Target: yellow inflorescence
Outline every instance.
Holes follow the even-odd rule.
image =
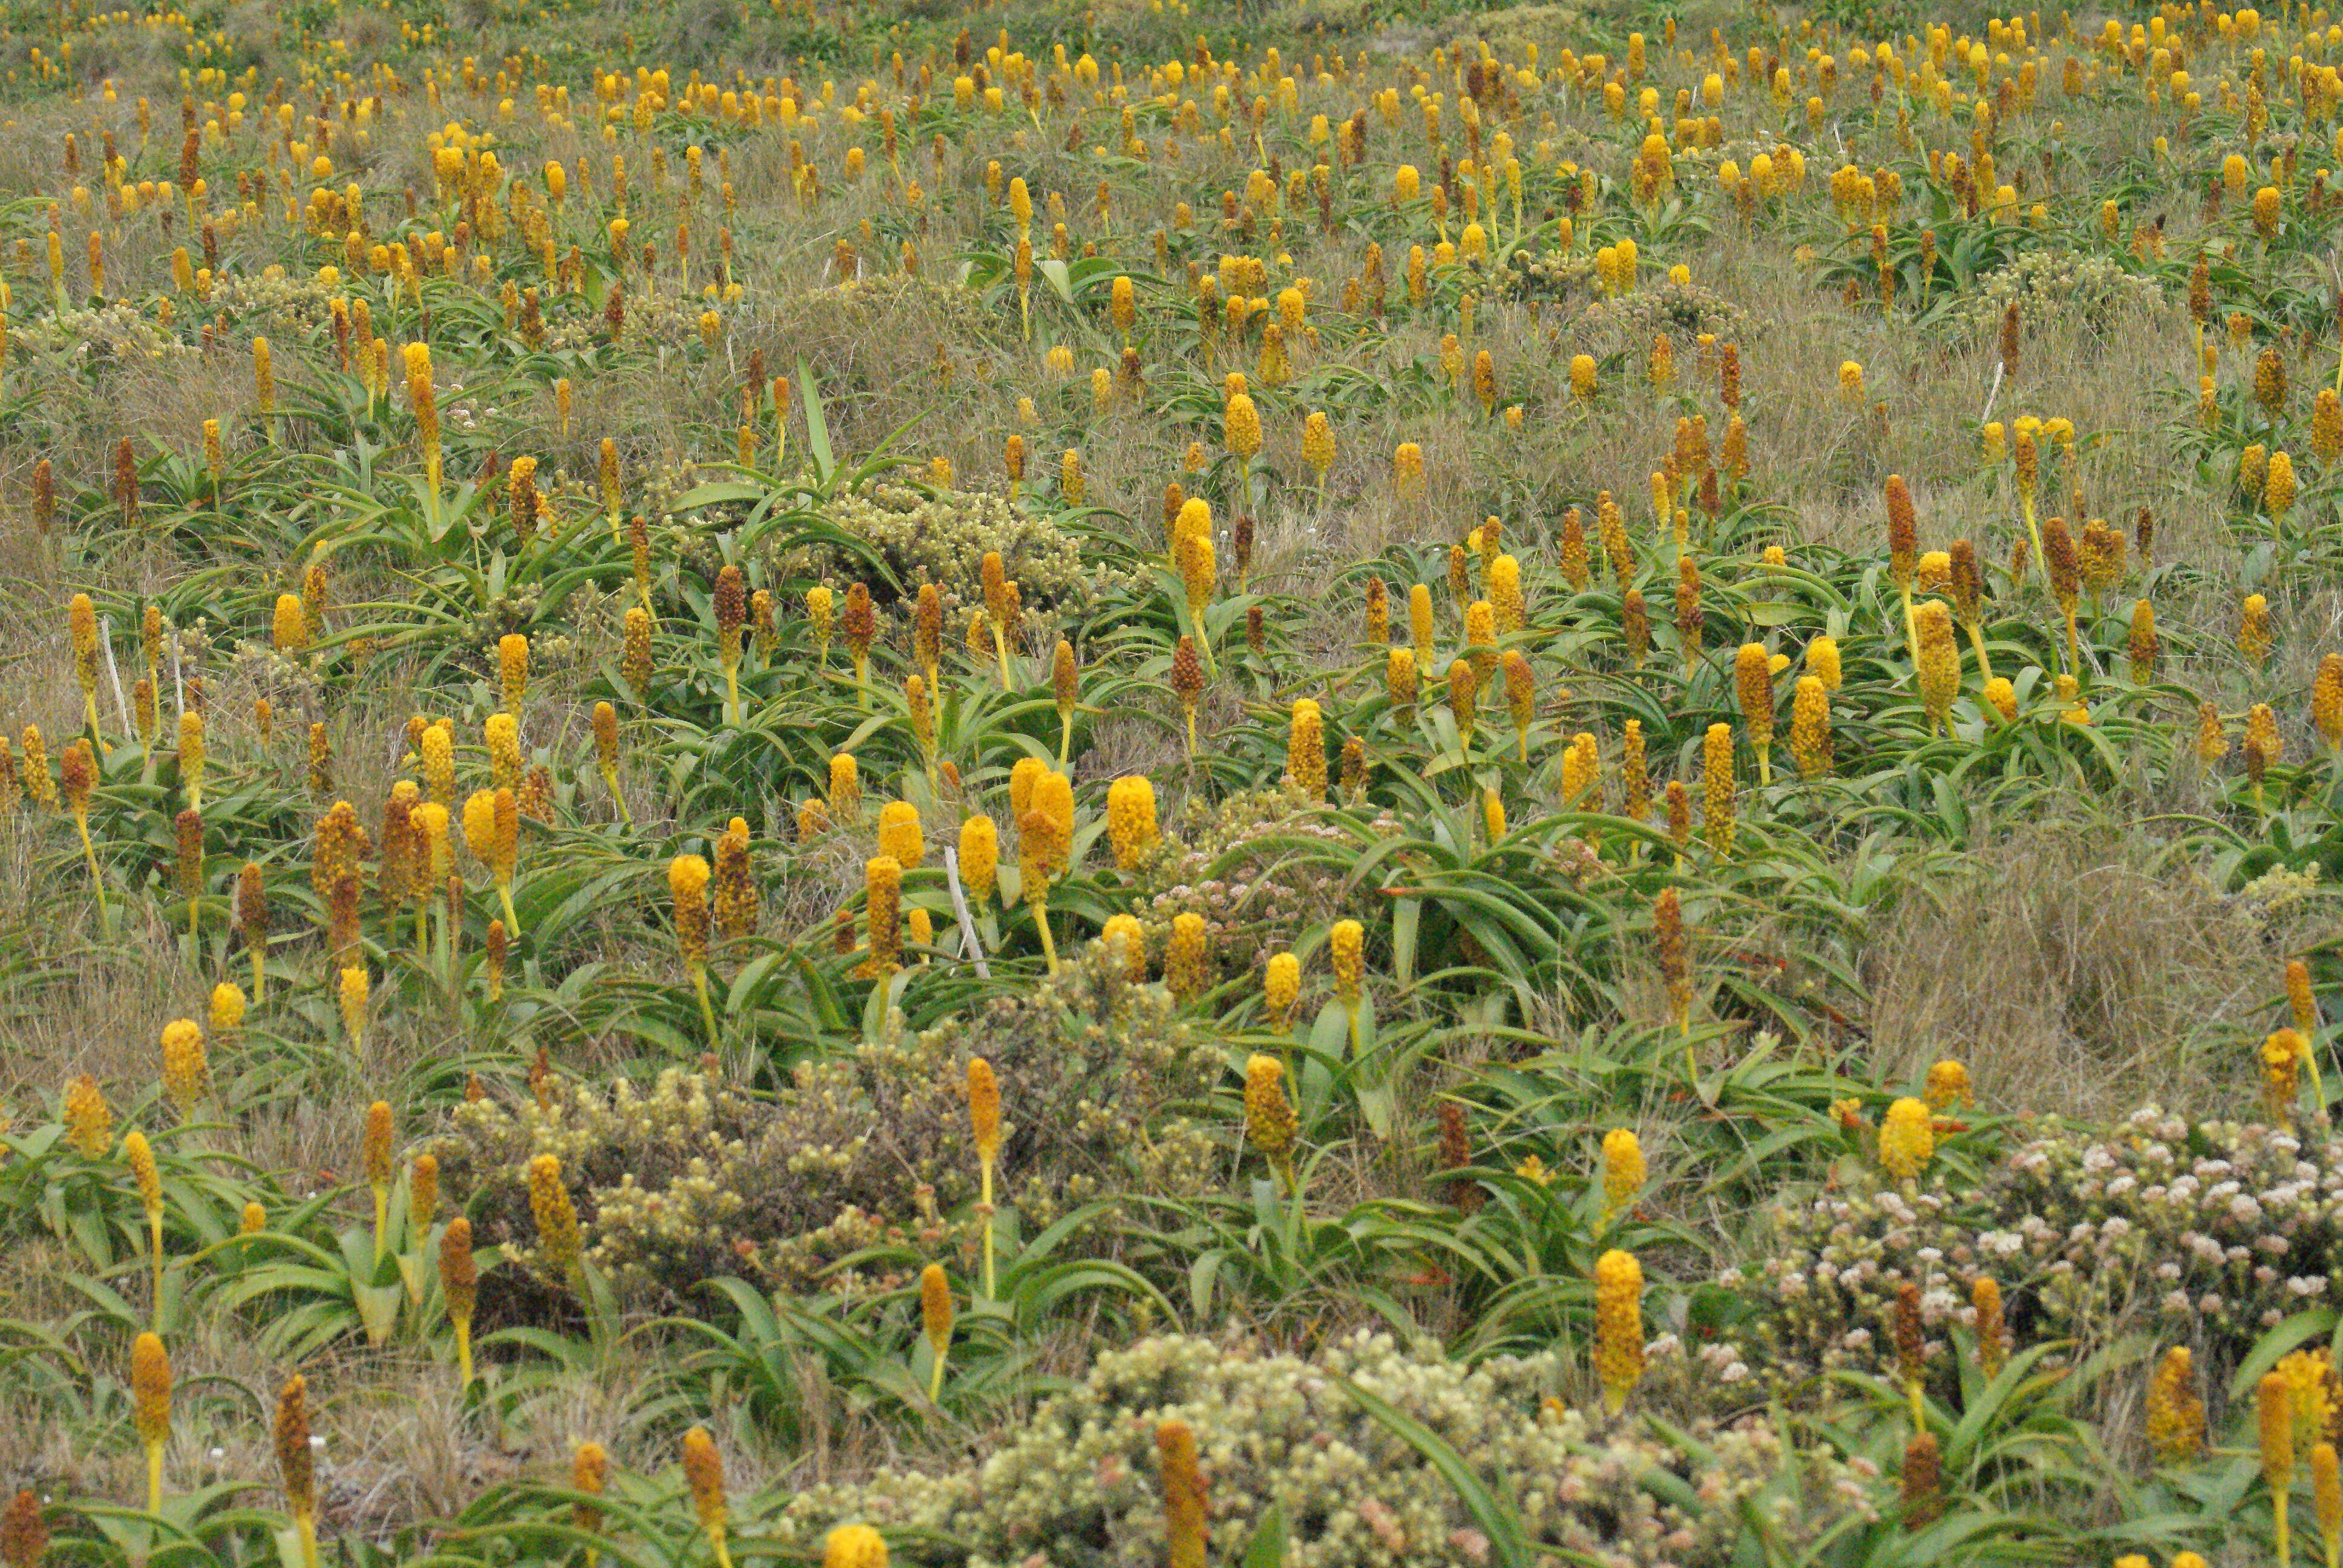
[[[1928,1105],[1921,1100],[1907,1097],[1896,1100],[1891,1106],[1879,1133],[1879,1153],[1882,1166],[1891,1177],[1900,1181],[1915,1181],[1932,1160],[1935,1147],[1933,1118]]]
[[[1644,1372],[1645,1353],[1641,1303],[1644,1282],[1640,1265],[1634,1254],[1615,1249],[1602,1253],[1595,1265],[1597,1344],[1594,1362],[1609,1414],[1618,1414]]]

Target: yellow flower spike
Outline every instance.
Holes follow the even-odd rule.
[[[1413,707],[1420,687],[1420,678],[1415,653],[1408,647],[1395,647],[1389,649],[1386,663],[1386,692],[1391,708],[1396,714],[1404,715]]]
[[[1459,741],[1460,750],[1469,754],[1477,714],[1478,680],[1472,663],[1464,658],[1452,659],[1447,673],[1449,707]]]
[[[1054,648],[1052,659],[1052,689],[1054,701],[1061,721],[1061,745],[1058,760],[1061,767],[1068,766],[1074,717],[1079,708],[1079,676],[1071,641],[1061,638]]]
[[[538,1256],[562,1281],[575,1280],[583,1265],[582,1242],[575,1208],[565,1183],[559,1160],[550,1153],[536,1155],[528,1165],[528,1202],[538,1234]]]
[[[1641,1302],[1644,1283],[1639,1262],[1632,1253],[1615,1249],[1603,1252],[1595,1266],[1597,1343],[1595,1354],[1596,1371],[1604,1393],[1606,1414],[1616,1418],[1644,1370],[1644,1346]]]
[[[1290,1026],[1298,1001],[1300,984],[1300,967],[1298,959],[1292,952],[1280,952],[1269,958],[1264,968],[1263,996],[1264,1008],[1272,1029],[1283,1033]]]
[[[1927,1073],[1924,1091],[1924,1099],[1933,1111],[1942,1111],[1969,1105],[1973,1101],[1973,1090],[1970,1076],[1965,1065],[1956,1060],[1945,1059],[1934,1063]]]
[[[1830,769],[1832,759],[1829,694],[1818,677],[1808,675],[1800,677],[1795,688],[1790,747],[1803,778],[1811,779]]]
[[[437,1159],[429,1154],[419,1154],[409,1164],[409,1204],[408,1223],[411,1236],[427,1236],[436,1221],[438,1194]]]
[[[2307,1061],[2316,1065],[2306,1035],[2288,1027],[2268,1034],[2258,1054],[2262,1070],[2266,1115],[2282,1130],[2291,1131],[2299,1087],[2300,1069]]]
[[[98,717],[96,698],[98,681],[99,630],[94,605],[87,593],[75,593],[69,605],[69,628],[76,680],[85,699],[85,726],[93,737],[98,733]]]
[[[918,591],[914,618],[913,652],[915,661],[930,694],[940,689],[943,627],[943,614],[940,592],[934,583],[923,583]]]
[[[1261,421],[1256,407],[1249,395],[1241,392],[1227,397],[1223,412],[1223,443],[1226,449],[1240,459],[1241,464],[1249,467],[1252,458],[1261,450],[1262,436]]]
[[[833,822],[850,827],[859,824],[862,818],[862,794],[857,762],[852,754],[842,752],[832,756],[830,766],[829,807]]]
[[[618,779],[618,766],[620,759],[620,739],[616,709],[607,701],[598,701],[592,712],[591,724],[597,752],[598,770],[619,812],[622,821],[631,825],[631,814]]]
[[[1990,1275],[1979,1274],[1972,1284],[1972,1305],[1976,1315],[1975,1336],[1980,1367],[1988,1381],[1997,1376],[2007,1358],[2009,1339],[1998,1283]]]
[[[975,1057],[967,1068],[967,1089],[973,1141],[980,1161],[981,1207],[987,1227],[984,1290],[988,1300],[994,1296],[992,1233],[993,1186],[1001,1148],[1001,1099],[999,1082],[988,1060]]]
[[[895,859],[905,869],[917,868],[924,859],[924,839],[918,808],[907,801],[890,801],[881,810],[879,821],[877,839],[880,853]]]
[[[980,575],[985,602],[984,613],[998,658],[1001,679],[1004,691],[1011,689],[1012,684],[1008,655],[1011,616],[1010,592],[1003,562],[998,551],[985,553],[980,563]]]
[[[1935,1146],[1933,1118],[1927,1104],[1922,1100],[1907,1097],[1896,1100],[1889,1109],[1879,1135],[1879,1153],[1882,1165],[1891,1178],[1900,1182],[1916,1181],[1933,1157]]]
[[[1145,930],[1135,917],[1126,913],[1109,917],[1102,926],[1099,940],[1109,957],[1121,963],[1122,979],[1134,985],[1145,983],[1149,973],[1149,958]]]
[[[2261,1471],[2270,1493],[2275,1537],[2274,1559],[2280,1563],[2292,1563],[2288,1521],[2288,1505],[2295,1470],[2292,1394],[2288,1381],[2281,1372],[2272,1372],[2263,1376],[2257,1388],[2257,1419]]]
[[[1142,857],[1160,841],[1155,796],[1151,781],[1142,774],[1116,779],[1110,786],[1108,795],[1109,834],[1118,869],[1128,873],[1137,869]]]
[[[530,653],[529,638],[520,634],[507,634],[498,640],[498,661],[500,689],[504,709],[518,723],[528,686]]]
[[[2343,654],[2330,653],[2324,655],[2313,678],[2310,702],[2310,714],[2313,729],[2327,745],[2339,765],[2343,765]]]
[[[1182,1004],[1192,1004],[1209,988],[1208,929],[1202,917],[1190,911],[1174,916],[1164,962],[1164,982],[1170,993]]]
[[[711,1048],[719,1036],[707,986],[709,925],[708,890],[712,875],[709,862],[701,856],[686,854],[672,858],[668,868],[670,899],[679,950],[695,988]]]
[[[359,964],[341,968],[337,990],[337,998],[346,1032],[354,1055],[363,1055],[370,985],[368,971]]]
[[[1404,504],[1423,499],[1425,489],[1423,457],[1419,443],[1406,442],[1399,444],[1394,452],[1393,487],[1396,498]]]
[[[281,1392],[273,1427],[274,1446],[287,1510],[295,1524],[304,1568],[319,1568],[316,1533],[317,1502],[310,1428],[306,1402],[306,1380],[297,1373],[287,1381]]]
[[[1299,1120],[1284,1091],[1284,1065],[1277,1058],[1255,1053],[1247,1061],[1244,1101],[1246,1140],[1270,1161],[1284,1191],[1291,1195],[1296,1187],[1292,1158]]]
[[[123,1151],[138,1190],[149,1232],[153,1309],[156,1325],[160,1326],[164,1203],[159,1171],[152,1148],[143,1132],[134,1129],[125,1135]]]
[[[824,585],[809,588],[805,597],[805,605],[816,644],[818,668],[826,666],[827,651],[832,638],[835,622],[835,597],[832,589]]]
[[[377,1101],[368,1107],[362,1143],[362,1161],[365,1179],[373,1197],[375,1211],[375,1257],[378,1264],[387,1248],[387,1202],[392,1173],[393,1114],[387,1101]]]
[[[1412,586],[1409,598],[1409,609],[1411,641],[1418,668],[1429,670],[1433,649],[1434,624],[1433,602],[1429,586],[1419,583]]]
[[[1050,972],[1058,973],[1058,962],[1049,920],[1047,899],[1050,883],[1064,870],[1071,844],[1071,789],[1063,775],[1045,772],[1032,789],[1032,805],[1019,815],[1019,867],[1024,897],[1031,907]],[[1064,796],[1064,812],[1053,809],[1060,794]]]
[[[1740,645],[1735,658],[1735,686],[1745,734],[1758,760],[1761,785],[1770,785],[1770,754],[1775,725],[1774,693],[1769,655],[1762,643],[1750,642]]]
[[[104,881],[87,825],[92,792],[96,787],[96,763],[86,739],[77,738],[67,745],[60,759],[58,786],[65,807],[74,819],[83,849],[94,894],[103,915],[106,904]]]
[[[704,1427],[694,1426],[684,1436],[681,1446],[682,1468],[701,1528],[709,1539],[719,1568],[732,1568],[727,1543],[728,1513],[722,1463],[710,1435]]]
[[[517,789],[521,779],[523,765],[517,719],[510,713],[501,711],[489,715],[484,726],[484,748],[489,759],[492,786],[497,789]]]
[[[1917,670],[1919,689],[1930,734],[1949,733],[1950,710],[1960,687],[1960,658],[1950,611],[1941,601],[1931,599],[1915,608],[1915,624],[1917,635]]]
[[[1615,1129],[1606,1133],[1602,1142],[1604,1206],[1597,1232],[1607,1231],[1619,1214],[1626,1211],[1646,1181],[1646,1167],[1639,1140],[1632,1130]]]
[[[901,968],[900,890],[902,865],[891,857],[883,855],[866,861],[866,919],[868,929],[869,958],[858,971],[883,982]]]
[[[1176,1419],[1163,1421],[1155,1431],[1160,1476],[1164,1500],[1167,1538],[1167,1568],[1205,1568],[1209,1561],[1205,1483],[1199,1467],[1195,1434],[1186,1422]]]
[[[1525,625],[1526,614],[1517,558],[1509,554],[1500,554],[1489,562],[1487,568],[1488,593],[1499,633],[1510,634],[1521,631]]]
[[[822,1568],[889,1568],[890,1559],[887,1545],[878,1531],[866,1524],[841,1525],[830,1531],[825,1538]]]
[[[600,1496],[607,1489],[608,1455],[602,1445],[592,1442],[579,1443],[573,1459],[571,1490],[591,1496]],[[573,1503],[571,1520],[574,1528],[589,1535],[599,1533],[603,1516],[602,1510],[588,1502]],[[588,1568],[592,1568],[598,1554],[590,1547],[586,1553]]]
[[[877,633],[875,609],[866,584],[859,581],[850,585],[839,628],[846,642],[856,680],[858,708],[869,709],[868,676],[869,652]]]
[[[719,570],[713,595],[713,611],[717,632],[719,666],[725,678],[727,693],[724,716],[727,722],[736,724],[744,721],[737,680],[742,648],[742,630],[747,619],[747,596],[745,580],[739,566],[728,563]]]
[[[929,1393],[931,1402],[939,1400],[946,1370],[954,1320],[954,1313],[948,1277],[940,1263],[929,1263],[920,1273],[920,1289],[923,1331],[933,1352]]]
[[[1708,727],[1703,744],[1704,827],[1713,849],[1720,858],[1731,855],[1735,830],[1735,799],[1737,787],[1735,775],[1733,734],[1730,726],[1720,722]]]
[[[1286,778],[1305,800],[1315,805],[1323,801],[1327,777],[1325,743],[1319,704],[1310,699],[1297,699],[1292,706],[1287,752]]]
[[[468,1219],[459,1214],[449,1221],[440,1239],[438,1266],[443,1299],[458,1343],[459,1397],[472,1382],[470,1328],[477,1298],[477,1271],[473,1254],[471,1228]]]
[[[1835,692],[1842,685],[1842,673],[1838,648],[1835,639],[1826,636],[1819,636],[1810,640],[1805,652],[1805,662],[1808,672],[1820,680],[1825,692]]]
[[[2343,1470],[2339,1470],[2337,1451],[2331,1443],[2321,1442],[2313,1446],[2309,1460],[2316,1516],[2320,1529],[2325,1560],[2329,1568],[2333,1568],[2343,1556]]]
[[[209,1072],[204,1031],[193,1020],[182,1019],[168,1023],[161,1032],[162,1080],[167,1095],[185,1116],[209,1094]],[[241,1023],[244,998],[233,986],[224,984],[214,990],[211,1013],[215,1027],[227,1032]],[[225,1007],[220,994],[223,990],[232,993]],[[222,1025],[223,1012],[232,1017],[235,1021]]]
[[[1312,411],[1305,417],[1302,440],[1302,453],[1316,477],[1320,501],[1323,503],[1328,474],[1336,455],[1336,446],[1326,415],[1321,411]]]
[[[1047,763],[1038,758],[1027,756],[1019,758],[1012,766],[1008,789],[1011,816],[1021,822],[1024,815],[1033,808],[1035,789],[1051,770]]]
[[[131,1386],[134,1398],[135,1425],[145,1451],[148,1475],[148,1513],[156,1514],[161,1509],[165,1446],[170,1435],[173,1385],[172,1368],[162,1340],[152,1331],[140,1333],[134,1342],[131,1356]]]
[[[2308,966],[2301,959],[2288,960],[2285,969],[2285,985],[2293,1026],[2308,1037],[2317,1028],[2318,1011]]]

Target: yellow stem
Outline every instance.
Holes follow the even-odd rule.
[[[374,1261],[378,1266],[385,1254],[387,1247],[387,1189],[378,1185],[373,1188],[373,1200],[375,1215]]]
[[[473,1378],[470,1323],[468,1317],[456,1319],[454,1322],[458,1346],[459,1368],[459,1396],[467,1390]]]
[[[731,1568],[731,1563],[726,1543],[726,1533],[723,1524],[715,1524],[708,1527],[708,1533],[719,1568]]]
[[[500,879],[496,883],[497,890],[505,919],[508,940],[518,940],[521,930],[511,899],[509,879]]]
[[[694,962],[689,968],[704,1024],[711,1050],[718,1044],[719,1031],[712,1008],[705,964]]]
[[[984,1217],[983,1289],[987,1300],[996,1299],[995,1254],[995,1239],[993,1224],[993,1164],[989,1159],[981,1163],[981,1211]]]
[[[163,1261],[162,1216],[159,1210],[149,1216],[152,1282],[152,1306],[156,1331],[159,1333],[161,1326],[161,1283]]]
[[[318,1568],[318,1554],[314,1508],[306,1508],[295,1512],[294,1522],[298,1538],[304,1568]]]
[[[1031,900],[1041,941],[1043,948],[1049,974],[1055,977],[1061,970],[1051,930],[1045,894],[1037,891]]]
[[[164,1460],[164,1445],[159,1440],[146,1443],[146,1452],[148,1487],[148,1513],[159,1513],[162,1495]]]
[[[94,892],[102,914],[106,904],[103,882],[92,839],[88,830],[86,812],[78,809],[75,813],[76,827],[85,849],[85,859],[92,880]]]
[[[1993,678],[1980,623],[1971,622],[1967,628],[1977,660],[1980,675],[1981,686]]]

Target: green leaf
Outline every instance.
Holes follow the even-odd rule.
[[[1337,1384],[1375,1421],[1415,1449],[1448,1483],[1491,1544],[1492,1560],[1502,1568],[1528,1568],[1531,1549],[1516,1515],[1474,1474],[1469,1465],[1444,1439],[1402,1411],[1346,1378],[1336,1378]]]
[[[1242,1561],[1242,1568],[1282,1568],[1285,1552],[1287,1531],[1282,1505],[1273,1502],[1262,1515]]]

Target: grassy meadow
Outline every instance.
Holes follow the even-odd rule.
[[[2200,5],[1998,15],[1939,0],[1413,6],[1379,0],[307,0],[113,10],[15,0],[0,64],[0,1563],[1153,1568],[1865,1568],[1935,1564],[2337,1565],[2343,1533],[2343,16]]]

